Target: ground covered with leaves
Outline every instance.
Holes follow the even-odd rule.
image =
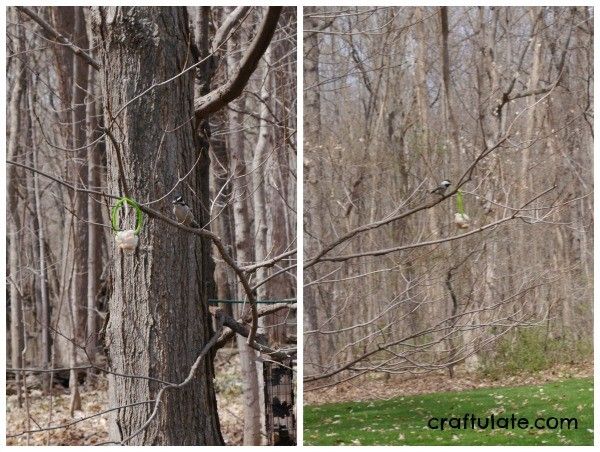
[[[372,374],[335,385],[328,383],[317,385],[305,385],[304,392],[304,405],[315,405],[327,403],[368,401],[375,400],[386,400],[403,396],[453,391],[461,391],[480,388],[522,386],[540,384],[574,378],[582,378],[593,376],[593,362],[582,363],[560,364],[539,372],[523,372],[511,375],[503,375],[496,378],[486,377],[474,372],[460,371],[452,378],[445,372],[432,372],[411,377],[386,374]]]
[[[96,445],[108,441],[108,415],[105,414],[77,422],[82,419],[99,413],[107,409],[107,386],[105,378],[101,378],[89,388],[85,385],[81,387],[82,410],[75,412],[75,417],[70,416],[70,397],[66,388],[55,385],[52,397],[42,394],[39,382],[34,378],[28,378],[29,393],[23,404],[19,407],[14,381],[7,381],[7,445]],[[237,353],[233,350],[224,349],[219,352],[216,363],[216,378],[217,400],[223,437],[227,445],[240,445],[242,440],[243,416],[243,408],[241,397],[243,381],[239,369],[239,361]],[[55,426],[67,426],[42,432],[22,434],[24,432]]]
[[[375,397],[384,395],[381,389],[378,394],[370,393],[371,400],[362,402],[346,402],[304,406],[304,437],[306,445],[593,445],[593,378],[559,377],[560,372],[555,368],[555,373],[548,376],[549,383],[528,384],[523,386],[507,387],[510,383],[477,389],[424,394],[425,386],[415,388],[410,395],[389,398]],[[554,424],[549,418],[577,418],[577,429],[572,422],[569,429],[565,422],[562,429],[539,428],[504,428],[499,418],[512,418],[513,413],[517,419],[526,418],[531,423],[541,417]],[[439,427],[441,417],[461,419],[467,414],[481,418],[482,422],[493,414],[497,423],[495,429],[470,428],[450,428],[458,426],[455,420],[442,431]],[[427,424],[431,418],[438,418],[431,423],[432,428]],[[386,394],[394,393],[397,389],[393,389]]]

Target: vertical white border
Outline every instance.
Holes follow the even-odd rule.
[[[297,395],[296,408],[297,412],[296,427],[297,445],[303,445],[303,338],[303,264],[304,260],[303,245],[303,218],[304,214],[303,183],[303,72],[303,5],[298,5],[297,10],[297,222],[296,226],[297,240]]]

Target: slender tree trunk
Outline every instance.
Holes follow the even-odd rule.
[[[231,131],[229,139],[230,160],[233,191],[233,211],[235,238],[236,256],[239,263],[250,263],[253,259],[253,252],[252,237],[250,233],[250,219],[248,205],[248,197],[253,193],[249,185],[252,181],[247,175],[247,171],[245,159],[244,137],[241,131],[242,125],[241,113],[231,110],[229,114],[229,127]],[[238,334],[237,343],[240,355],[240,363],[244,379],[244,445],[261,445],[260,398],[258,384],[258,374],[256,368],[257,353],[247,345],[246,339]],[[228,50],[227,65],[230,76],[234,74],[238,63],[237,52],[239,48],[231,38],[228,42]],[[237,296],[241,299],[246,296],[242,288],[238,286]],[[243,110],[240,101],[236,101],[231,104],[239,111]]]
[[[97,349],[97,299],[102,269],[102,216],[101,209],[103,200],[99,197],[91,195],[87,198],[88,236],[87,288],[86,339],[86,349],[89,359],[94,361]],[[91,190],[101,190],[101,148],[98,143],[90,145],[98,136],[97,104],[93,101],[94,91],[94,84],[95,72],[90,66],[89,71],[89,96],[86,101],[87,105],[86,117],[87,121],[88,165],[88,182]]]
[[[214,158],[211,163],[212,165],[211,178],[212,176],[211,186],[214,187],[214,194],[220,193],[219,198],[217,199],[215,215],[219,215],[216,222],[217,227],[217,231],[223,242],[229,244],[234,242],[234,238],[232,214],[232,209],[230,204],[231,196],[231,181],[228,180],[229,174],[229,156],[224,138],[211,139],[211,148],[213,152]],[[218,299],[223,300],[228,300],[235,299],[237,295],[235,288],[235,281],[225,263],[222,263],[216,267],[215,276],[215,280]],[[234,316],[232,304],[224,303],[220,306],[231,316]]]
[[[222,136],[215,138],[211,138],[211,146],[213,158],[211,162],[212,167],[210,173],[211,181],[210,185],[213,190],[212,195],[215,200],[215,207],[212,214],[218,216],[215,223],[218,234],[226,244],[234,244],[234,238],[232,214],[232,209],[230,204],[231,194],[231,183],[229,179],[230,169],[226,138]],[[231,300],[237,297],[235,286],[235,277],[224,262],[215,268],[215,279],[217,298],[221,300]],[[210,53],[210,42],[208,34],[211,7],[204,6],[200,8],[194,8],[197,12],[198,17],[195,21],[199,28],[196,39],[202,58],[206,58]],[[215,65],[215,55],[206,62],[206,76],[202,78],[197,86],[198,95],[206,95],[210,89],[210,80],[213,74]],[[221,307],[229,316],[234,317],[233,305],[229,303],[222,303]],[[212,14],[218,14],[219,9]],[[221,112],[219,116],[225,116]],[[230,249],[231,255],[234,249]]]
[[[427,47],[427,42],[425,31],[423,9],[422,7],[416,7],[415,11],[416,35],[418,42],[416,67],[415,68],[416,74],[415,75],[418,123],[421,134],[419,142],[422,151],[426,151],[430,148],[429,137],[429,111],[427,95],[426,63]]]
[[[305,90],[305,112],[304,116],[305,126],[305,136],[310,138],[312,146],[316,146],[320,143],[321,125],[321,119],[320,90],[319,83],[320,79],[319,72],[319,57],[320,53],[319,44],[319,34],[315,31],[311,31],[306,33],[304,40],[305,51],[305,55],[303,68],[304,72],[304,85],[310,89]],[[318,26],[318,21],[309,16],[305,21],[305,27],[315,30]],[[308,15],[316,13],[317,8],[313,6],[306,6],[305,11]]]
[[[45,244],[45,222],[40,185],[40,176],[32,173],[31,178],[33,187],[31,199],[31,204],[35,213],[32,219],[32,227],[36,234],[37,239],[34,244],[35,248],[33,254],[36,259],[39,273],[38,284],[39,302],[36,302],[39,318],[39,329],[40,333],[39,344],[39,358],[42,368],[49,368],[51,340],[50,335],[51,311],[51,303],[48,292],[46,249]],[[34,99],[35,85],[33,78],[31,78],[28,87],[28,109],[29,113],[28,124],[35,124],[36,113],[35,108],[36,103]],[[31,127],[31,140],[33,151],[31,155],[31,163],[36,169],[40,166],[39,158],[41,154],[37,139],[36,128]],[[51,374],[42,375],[44,391],[50,391]]]
[[[71,298],[72,325],[70,363],[71,368],[77,366],[78,354],[77,345],[85,345],[85,335],[87,296],[88,227],[86,223],[88,198],[86,193],[80,192],[74,195],[73,210],[76,216],[74,220],[73,243],[74,274]],[[85,103],[87,86],[88,66],[76,55],[72,55],[73,62],[72,91],[71,101],[72,143],[74,150],[74,158],[70,163],[70,174],[75,177],[77,183],[86,186],[88,178],[86,140],[86,108]],[[74,9],[74,25],[73,42],[81,48],[89,48],[84,20],[83,7],[77,5]],[[81,409],[81,402],[79,393],[77,371],[71,370],[70,380],[71,400],[71,412]]]
[[[305,148],[318,149],[321,141],[321,109],[319,59],[320,59],[319,32],[306,32],[304,40],[305,54],[303,68],[305,86],[311,88],[304,91],[304,142]],[[305,158],[304,162],[305,172],[305,180],[304,184],[305,222],[311,225],[311,231],[322,232],[319,211],[321,195],[317,189],[321,176],[322,169],[316,160]],[[318,327],[317,288],[307,286],[305,290],[304,305],[304,313],[306,320],[306,329],[315,331]],[[306,340],[305,354],[307,362],[315,362],[318,366],[323,362],[322,338],[317,335],[312,335]],[[306,236],[304,254],[310,256],[319,248]],[[305,19],[305,27],[314,30],[318,27],[318,21],[310,16]],[[306,14],[317,14],[317,7],[307,5]],[[331,300],[325,299],[324,304]],[[317,278],[316,273],[311,278]],[[314,272],[314,268],[309,271]]]
[[[21,291],[19,287],[19,249],[22,245],[21,222],[18,195],[19,191],[18,186],[19,176],[17,167],[9,165],[7,169],[8,203],[7,220],[9,244],[9,254],[8,271],[10,278],[10,329],[11,351],[11,365],[15,368],[22,368],[23,326],[21,315],[22,304]],[[25,87],[26,75],[23,62],[17,57],[14,62],[15,66],[13,70],[17,77],[11,90],[7,118],[8,139],[7,146],[7,157],[11,160],[18,160],[22,150],[19,144],[19,132],[21,117],[21,102]],[[21,392],[21,373],[16,373],[16,380],[18,391],[18,401],[20,407],[22,403]],[[22,48],[21,39],[17,39],[16,53]],[[18,19],[16,12],[13,16],[13,20]]]
[[[452,108],[450,84],[450,59],[448,42],[449,38],[448,11],[447,5],[440,7],[441,28],[442,46],[442,83],[444,94],[444,106],[446,121],[446,127],[450,129],[449,132],[454,148],[453,155],[460,159],[462,155],[460,151],[459,136],[458,125]],[[463,165],[458,166],[462,168]]]
[[[270,49],[266,50],[264,58],[264,73],[260,92],[258,140],[254,149],[254,154],[252,164],[253,194],[254,232],[255,241],[254,250],[255,260],[259,262],[265,260],[267,253],[267,224],[266,201],[266,159],[271,128],[268,121],[269,117],[270,83],[271,79],[269,71],[270,61]],[[263,366],[261,361],[256,362],[257,369],[261,430],[266,432],[264,406],[265,408],[264,390],[259,389],[264,387]],[[263,300],[268,297],[266,284],[256,290],[257,300]],[[263,281],[267,275],[267,269],[261,266],[256,273],[256,281]],[[264,317],[258,321],[262,331],[266,322]]]

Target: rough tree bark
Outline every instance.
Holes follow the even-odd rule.
[[[194,62],[190,49],[191,40],[186,7],[93,7],[93,19],[103,64],[102,89],[105,102],[104,116],[106,127],[113,131],[118,147],[111,143],[108,147],[108,192],[127,194],[142,203],[159,198],[175,186],[182,175],[201,157],[196,167],[179,189],[190,187],[190,195],[186,197],[201,225],[207,222],[205,207],[208,203],[208,145],[194,133],[193,118],[194,71],[189,71],[150,91],[120,110],[130,100],[153,85],[174,77]],[[212,279],[213,265],[208,241],[146,218],[146,224],[140,236],[140,245],[133,256],[114,251],[114,290],[109,303],[110,318],[106,336],[110,369],[114,371],[179,383],[185,379],[194,360],[213,334],[207,302],[213,291]],[[155,418],[143,432],[128,442],[133,445],[222,445],[213,384],[214,370],[210,356],[203,361],[191,385],[166,392]],[[162,384],[146,379],[113,376],[109,377],[109,399],[111,407],[154,399]],[[110,419],[111,440],[122,441],[141,427],[150,415],[153,405],[146,404],[117,410]],[[121,177],[117,158],[120,152],[124,171]],[[154,207],[166,210],[170,208],[167,201]]]

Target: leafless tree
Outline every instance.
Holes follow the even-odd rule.
[[[446,369],[453,376],[457,368],[478,369],[483,355],[494,356],[496,341],[529,327],[545,331],[546,337],[572,344],[591,341],[591,326],[592,156],[592,17],[590,8],[563,7],[322,7],[305,9],[305,214],[305,380],[308,390],[333,385],[371,373],[409,375]],[[445,178],[453,183],[442,195],[429,193]]]
[[[89,385],[97,373],[108,377],[108,410],[63,425],[52,425],[52,405],[49,420],[10,434],[11,439],[61,429],[100,415],[109,417],[110,442],[125,445],[223,445],[215,394],[213,365],[217,351],[237,335],[239,344],[248,350],[254,374],[243,374],[247,384],[262,392],[256,360],[286,360],[295,355],[295,344],[276,343],[274,334],[259,329],[259,319],[283,311],[296,312],[293,303],[266,309],[257,303],[257,296],[270,297],[280,285],[288,290],[294,269],[295,242],[285,231],[296,221],[283,186],[271,187],[266,181],[295,164],[294,126],[295,62],[295,9],[278,7],[225,9],[216,7],[17,7],[8,9],[9,99],[9,165],[11,362],[19,390],[31,391],[22,377],[42,374],[52,403],[52,385],[61,372],[68,372],[72,417],[81,407],[80,380],[86,372]],[[130,255],[115,247],[110,232],[110,208],[123,196],[137,202],[145,220],[136,251]],[[254,191],[285,196],[287,222],[262,233],[261,254],[254,251]],[[171,200],[180,193],[192,209],[199,227],[181,225],[171,214]],[[209,300],[220,299],[221,292],[245,302],[237,313],[209,308]],[[122,210],[119,228],[134,228],[134,212]],[[248,211],[230,230],[228,222],[240,202]],[[265,240],[280,233],[283,227],[285,245],[268,248]],[[239,107],[239,124],[224,120],[226,110]],[[263,440],[259,424],[246,443],[259,445]],[[248,432],[261,413],[259,403],[244,427]],[[237,159],[247,166],[243,172],[229,165]],[[224,277],[215,288],[214,265]],[[287,141],[269,140],[285,129]],[[238,136],[240,146],[218,138]],[[286,51],[278,61],[263,55]],[[274,76],[286,82],[269,90]],[[221,157],[229,159],[217,177]],[[251,247],[246,255],[239,252],[239,246]],[[285,190],[296,184],[288,177]]]

